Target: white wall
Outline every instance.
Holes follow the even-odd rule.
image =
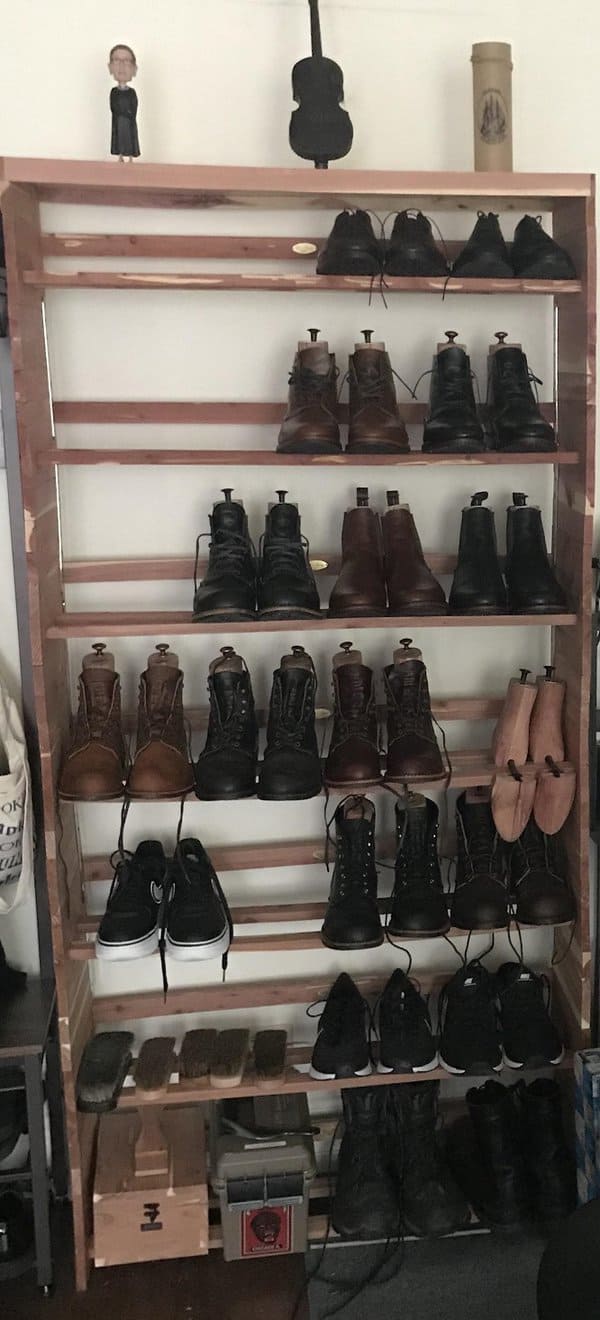
[[[107,52],[117,40],[132,44],[138,56],[139,128],[144,160],[295,165],[287,140],[291,64],[308,52],[308,6],[301,0],[180,0],[176,7],[162,1],[89,0],[5,1],[3,20],[3,105],[1,154],[106,158],[109,140]],[[469,344],[483,392],[488,340],[498,328],[523,343],[550,396],[552,326],[543,300],[406,298],[368,305],[365,297],[264,295],[72,292],[47,296],[53,384],[55,398],[282,398],[294,346],[308,324],[322,325],[344,371],[348,352],[364,324],[386,340],[395,367],[410,381],[429,365],[432,348],[449,325]],[[509,40],[514,48],[514,168],[529,170],[595,170],[598,158],[596,85],[600,51],[600,17],[593,3],[545,1],[433,0],[410,5],[399,0],[322,0],[324,50],[342,63],[356,136],[349,167],[468,169],[472,166],[471,43],[484,39]],[[244,498],[256,537],[274,488],[283,483],[302,508],[304,530],[316,550],[337,549],[341,519],[356,484],[367,483],[380,509],[391,474],[321,471],[316,492],[314,473],[286,470],[284,483],[274,470],[64,469],[60,479],[66,556],[190,552],[222,482]],[[423,647],[434,694],[501,693],[509,675],[525,663],[538,673],[549,648],[545,629],[422,631],[417,640]],[[402,496],[411,503],[427,549],[454,549],[462,506],[477,486],[486,484],[497,512],[500,542],[513,479],[498,468],[482,479],[446,469],[402,474]],[[299,804],[188,805],[185,829],[207,843],[321,834],[322,801]],[[204,213],[175,214],[87,209],[76,214],[54,205],[45,209],[44,226],[97,230],[145,228],[163,232],[295,232],[299,217]],[[94,428],[71,426],[59,434],[60,444],[253,444],[258,437],[223,428]],[[130,585],[70,589],[71,607],[189,606],[189,584]],[[283,872],[225,877],[231,900],[298,895],[324,896],[328,883],[321,869]],[[257,700],[267,700],[271,670],[297,634],[234,638],[251,667]],[[224,637],[179,639],[189,705],[205,700],[206,672]],[[286,958],[285,972],[395,964],[398,955],[388,948],[348,959],[324,950]],[[84,852],[109,852],[117,838],[118,810],[106,804],[80,810]],[[156,959],[141,964],[94,970],[99,992],[156,985]],[[176,818],[169,806],[141,805],[132,809],[128,843],[150,833],[171,842]],[[122,639],[113,647],[131,701],[150,646],[143,640]],[[330,657],[347,632],[309,635],[324,701],[328,700]],[[396,634],[365,632],[354,638],[375,668],[388,661]],[[543,468],[520,469],[518,480],[549,516],[551,480]],[[238,955],[231,960],[231,978],[277,976],[281,962]],[[455,965],[451,951],[426,944],[418,951],[417,970],[441,958],[450,971]],[[449,727],[450,742],[482,744],[490,730]],[[473,219],[437,218],[448,235],[468,233]],[[549,941],[542,935],[529,944],[532,958],[543,958]],[[391,823],[391,804],[377,801],[378,818]],[[70,648],[74,680],[84,645]],[[189,971],[172,968],[172,985],[191,978]],[[302,1012],[291,1016],[301,1036]],[[325,233],[332,216],[319,221]]]

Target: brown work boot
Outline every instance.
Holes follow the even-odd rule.
[[[178,658],[174,653],[168,654],[168,644],[158,644],[155,652],[149,656],[147,669],[140,678],[136,751],[127,786],[130,797],[145,799],[181,797],[191,791],[194,785],[192,768],[189,762],[182,701],[183,674],[178,665]]]
[[[445,774],[441,755],[434,733],[426,670],[420,650],[411,647],[411,639],[401,639],[401,648],[394,652],[393,664],[386,666],[383,670],[387,704],[387,760],[385,782],[425,782],[442,778]]]
[[[113,655],[107,652],[103,643],[93,644],[93,654],[84,655],[79,683],[79,701],[72,741],[61,771],[58,795],[63,799],[97,801],[116,799],[122,795],[126,772],[126,750],[121,724],[121,695],[119,675],[115,672]]]
[[[365,331],[366,344],[355,344],[355,353],[349,357],[349,429],[347,453],[392,453],[409,451],[409,444],[406,429],[399,413],[391,364],[383,342],[370,343],[371,331]]]
[[[325,770],[325,782],[330,787],[365,788],[380,782],[380,759],[377,734],[377,719],[372,670],[363,664],[361,653],[352,649],[352,642],[342,643],[341,651],[333,659],[334,715],[332,735]]]
[[[368,488],[358,487],[357,492],[357,507],[345,511],[342,532],[342,567],[331,594],[329,604],[329,616],[342,617],[348,616],[361,617],[386,615],[386,592],[384,575],[380,520],[378,513],[368,506]]]
[[[390,615],[441,615],[447,612],[446,598],[442,588],[426,564],[418,532],[408,505],[399,505],[398,491],[387,491],[388,507],[382,519],[385,571]]]
[[[288,404],[278,437],[277,450],[282,453],[304,453],[327,454],[341,452],[336,381],[337,372],[334,354],[330,354],[327,341],[317,342],[318,330],[310,330],[311,342],[300,341],[289,380]]]

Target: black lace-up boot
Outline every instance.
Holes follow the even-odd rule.
[[[483,491],[473,494],[470,507],[463,507],[457,564],[449,597],[449,612],[461,614],[505,614],[507,607],[506,591],[498,558],[494,512],[482,504],[488,497],[488,492]]]
[[[425,421],[423,436],[423,452],[444,453],[458,453],[479,452],[486,449],[482,425],[478,419],[472,383],[470,360],[463,348],[453,343],[457,332],[447,332],[448,344],[441,347],[434,357],[431,376],[429,413]]]
[[[195,584],[193,618],[195,622],[246,620],[255,616],[256,609],[256,562],[254,548],[249,536],[247,516],[241,503],[231,499],[231,489],[224,489],[225,501],[214,504],[210,518],[211,536],[207,571],[201,582]],[[197,558],[200,541],[198,537],[196,549]]]
[[[541,925],[555,925],[574,920],[576,915],[575,899],[566,877],[566,859],[560,846],[558,837],[544,834],[531,817],[524,831],[511,849],[509,866],[511,899],[514,904],[515,918],[518,923]]]
[[[387,749],[385,782],[403,783],[409,780],[423,782],[443,778],[445,773],[441,755],[434,733],[426,669],[420,650],[411,647],[411,639],[401,639],[401,648],[394,653],[394,662],[383,669],[387,708]]]
[[[320,601],[315,579],[307,558],[308,542],[302,537],[300,518],[297,505],[285,502],[286,491],[278,491],[278,503],[270,506],[265,522],[265,532],[262,536],[258,588],[258,606],[261,617],[287,619],[320,617]]]
[[[457,971],[441,992],[439,1009],[440,1025],[439,1058],[442,1066],[452,1075],[479,1074],[492,1070],[498,1072],[502,1067],[501,1039],[495,1000],[495,979],[478,960],[473,960]]]
[[[396,849],[395,878],[388,929],[391,935],[413,937],[442,935],[450,929],[446,896],[443,892],[437,845],[439,817],[438,807],[434,802],[420,794],[410,794],[396,804]]]
[[[456,806],[457,853],[455,892],[452,899],[451,914],[453,924],[465,930],[489,930],[506,927],[508,919],[507,898],[502,849],[493,819],[488,789],[472,789],[460,794]]]
[[[540,508],[526,505],[527,495],[517,491],[513,496],[513,505],[507,509],[507,553],[505,573],[508,590],[509,611],[513,613],[548,613],[561,612],[567,609],[566,597],[556,578],[548,557]]]
[[[496,1229],[510,1229],[518,1226],[528,1217],[531,1209],[529,1188],[523,1150],[522,1129],[514,1088],[507,1088],[492,1079],[477,1088],[473,1087],[467,1093],[468,1117],[458,1119],[449,1132],[448,1143],[450,1162],[469,1201],[483,1222]]]
[[[522,1117],[525,1156],[531,1187],[534,1210],[538,1218],[549,1221],[564,1218],[576,1207],[576,1177],[574,1161],[565,1137],[561,1089],[554,1080],[539,1077],[527,1086],[521,1080],[514,1089]]]
[[[501,231],[497,214],[478,212],[478,218],[470,237],[453,264],[452,274],[466,279],[471,278],[498,279],[512,278],[514,273],[507,247]]]
[[[538,975],[522,963],[505,963],[497,972],[496,981],[502,1031],[504,1061],[509,1068],[518,1069],[525,1067],[536,1068],[560,1064],[564,1055],[564,1049],[559,1035],[548,1014],[549,987],[545,977]]]
[[[337,216],[330,234],[324,246],[318,254],[317,273],[323,275],[376,275],[381,272],[383,263],[383,243],[375,237],[370,216],[364,211],[358,210],[353,212],[343,211]]]
[[[333,662],[334,712],[332,733],[325,769],[325,783],[331,787],[364,788],[380,782],[380,759],[377,730],[377,717],[372,670],[362,663],[362,653],[353,650],[351,642],[341,643],[341,650]]]
[[[380,1053],[377,1071],[381,1073],[425,1073],[437,1067],[438,1056],[427,1005],[414,984],[402,970],[396,969],[385,986],[379,1004],[379,1021]]]
[[[156,951],[159,944],[159,912],[167,879],[167,864],[162,845],[155,840],[147,840],[140,843],[133,855],[117,853],[115,870],[105,912],[101,920],[96,940],[96,951],[98,958],[109,960],[122,960],[139,958]]]
[[[496,334],[501,346],[488,353],[488,380],[487,397],[488,421],[495,449],[504,452],[550,452],[557,448],[553,426],[542,416],[531,382],[542,383],[530,372],[526,356],[518,346],[503,345],[502,340],[506,337],[502,331]]]
[[[384,941],[377,901],[377,873],[374,854],[375,826],[375,808],[369,800],[363,797],[351,797],[338,807],[335,814],[336,856],[326,914],[321,932],[322,941],[327,947],[344,950],[376,947]]]
[[[310,1067],[310,1075],[317,1080],[330,1080],[357,1076],[362,1077],[369,1076],[372,1070],[366,1027],[366,1004],[357,987],[347,973],[341,973],[331,987],[320,1018],[317,1038],[313,1049]],[[314,1016],[308,1009],[308,1016]]]
[[[237,799],[252,796],[256,791],[258,731],[250,676],[244,660],[230,647],[222,647],[220,658],[211,662],[208,681],[209,699],[209,720],[206,742],[196,764],[196,791],[199,798],[206,800]]]
[[[284,453],[314,453],[327,454],[341,452],[338,415],[336,378],[338,374],[334,354],[329,353],[328,345],[325,341],[317,342],[318,329],[311,329],[311,342],[299,345],[289,379],[288,404],[278,437],[277,450]]]
[[[315,698],[317,683],[313,662],[301,646],[293,646],[292,654],[282,657],[281,667],[274,672],[267,732],[267,741],[259,776],[258,796],[262,799],[278,801],[307,799],[319,794],[322,782],[321,767],[315,727]]]
[[[394,1088],[382,1086],[344,1089],[342,1093],[345,1127],[338,1158],[336,1186],[332,1206],[332,1225],[341,1238],[356,1238],[360,1240],[393,1239],[400,1235],[400,1219],[397,1195],[388,1155],[386,1133],[382,1123],[387,1093]]]
[[[569,254],[549,235],[543,229],[540,216],[534,217],[525,215],[515,229],[511,252],[515,275],[520,278],[571,280],[577,278],[575,267]]]
[[[449,274],[448,264],[435,242],[430,221],[422,212],[405,210],[396,215],[385,255],[385,275],[404,277],[428,277],[445,276]]]
[[[443,1236],[466,1226],[470,1217],[469,1208],[447,1165],[442,1147],[437,1135],[439,1081],[386,1088],[388,1151],[394,1165],[402,1219],[405,1229],[416,1236]]]

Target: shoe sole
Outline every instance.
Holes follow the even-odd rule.
[[[517,610],[509,611],[516,617],[529,614],[538,615],[547,615],[568,612],[568,607],[563,603],[556,603],[552,605],[539,606],[533,605],[524,606]]]
[[[470,1210],[465,1217],[460,1221],[445,1229],[435,1232],[425,1231],[421,1228],[417,1228],[404,1217],[403,1221],[405,1230],[409,1235],[419,1239],[441,1239],[466,1229],[471,1226],[472,1221]]]
[[[498,437],[494,435],[492,443],[495,452],[525,453],[552,452],[556,452],[558,448],[557,443],[541,442],[532,437],[521,436],[519,441],[509,442],[504,442]]]
[[[335,943],[328,941],[321,932],[321,941],[324,946],[333,950],[346,951],[357,951],[380,947],[384,942],[384,935],[382,931],[381,937],[371,941],[348,943],[337,942]]]
[[[448,612],[453,616],[464,616],[473,617],[484,616],[507,615],[509,612],[506,607],[493,606],[488,607],[465,609],[457,609],[450,607]]]
[[[361,456],[368,458],[369,455],[376,454],[406,454],[410,453],[410,446],[383,442],[374,442],[363,448],[356,445],[347,445],[345,452],[350,455]]]
[[[193,613],[192,618],[192,622],[196,623],[211,622],[229,622],[248,621],[256,618],[256,611],[213,610],[205,613]]]
[[[230,948],[230,939],[228,928],[220,936],[209,942],[204,942],[200,944],[182,944],[174,942],[167,932],[165,943],[166,951],[175,961],[208,961],[223,955]]]
[[[207,794],[200,791],[196,787],[195,792],[196,798],[201,801],[229,801],[247,799],[256,796],[256,786],[252,789],[241,792],[236,792],[217,794]]]
[[[334,781],[326,777],[323,784],[328,788],[349,791],[375,787],[382,784],[382,777],[359,780]]]
[[[96,955],[98,959],[109,961],[131,960],[143,958],[157,952],[159,945],[159,932],[157,926],[151,933],[134,943],[110,944],[96,938]]]
[[[386,928],[386,932],[393,937],[397,938],[422,940],[440,937],[446,935],[451,928],[451,924],[448,920],[448,924],[431,930],[403,930],[393,929],[389,924]]]
[[[120,800],[125,792],[125,785],[119,791],[112,794],[98,794],[94,795],[70,794],[59,791],[58,796],[60,800],[74,802],[110,802]]]
[[[126,787],[124,791],[126,796],[133,801],[178,801],[195,791],[194,783],[178,792],[139,792],[133,791]]]
[[[409,1073],[414,1074],[428,1073],[439,1066],[439,1057],[437,1051],[432,1059],[426,1063],[421,1065],[415,1065],[398,1068],[388,1066],[379,1061],[376,1070],[378,1074],[397,1074],[401,1075]]]
[[[261,620],[288,620],[292,621],[298,619],[320,619],[326,617],[326,613],[321,610],[297,609],[278,607],[273,607],[268,609],[258,610],[258,618]]]
[[[318,788],[314,789],[307,793],[299,793],[295,792],[284,794],[266,794],[259,791],[255,794],[258,800],[275,802],[294,801],[301,801],[308,800],[320,795],[321,791],[321,784]]]
[[[448,1063],[440,1053],[439,1058],[439,1065],[451,1075],[460,1076],[470,1076],[485,1075],[490,1072],[496,1073],[502,1071],[503,1065],[502,1059],[498,1064],[493,1065],[486,1061],[481,1061],[473,1064],[468,1068],[459,1068]]]
[[[384,785],[396,785],[401,786],[408,781],[411,784],[425,783],[441,781],[447,777],[447,771],[443,770],[442,772],[422,774],[419,775],[411,773],[393,778],[389,776],[385,775],[382,781]]]
[[[384,606],[381,608],[371,608],[363,607],[349,610],[343,613],[333,612],[330,608],[327,612],[327,617],[333,619],[339,619],[342,621],[349,618],[382,618],[386,616],[388,607]]]
[[[276,453],[283,455],[294,455],[311,454],[327,456],[335,455],[340,456],[343,452],[341,444],[327,443],[316,440],[307,439],[300,444],[282,448],[277,448]]]
[[[448,614],[448,607],[439,605],[433,606],[425,606],[415,603],[406,603],[401,610],[390,606],[388,612],[390,617],[401,619],[405,616],[434,617],[438,616],[443,617]]]
[[[370,1062],[365,1068],[355,1071],[351,1071],[343,1073],[333,1072],[322,1073],[312,1067],[312,1063],[309,1068],[309,1076],[316,1080],[323,1081],[330,1081],[338,1079],[345,1079],[351,1077],[365,1077],[371,1075],[373,1070]]]
[[[452,922],[456,929],[466,932],[484,933],[492,930],[498,932],[506,930],[510,921],[510,917],[503,918],[502,922],[497,924],[487,921],[481,924],[463,924],[453,917]]]
[[[530,1056],[522,1062],[518,1062],[509,1058],[504,1049],[502,1051],[504,1065],[512,1070],[535,1069],[551,1066],[557,1067],[564,1058],[565,1052],[564,1047],[556,1058],[549,1059],[541,1055]]]
[[[450,455],[458,454],[481,453],[489,452],[489,448],[483,441],[463,440],[455,440],[451,445],[423,443],[421,452],[425,454]]]

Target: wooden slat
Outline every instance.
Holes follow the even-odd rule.
[[[325,276],[313,274],[217,273],[126,272],[95,270],[72,272],[51,272],[40,269],[23,271],[24,284],[39,289],[80,289],[178,290],[241,291],[354,292],[369,293],[379,280],[364,276]],[[452,294],[501,295],[576,295],[581,293],[581,284],[579,280],[465,279],[455,276],[442,277],[386,277],[384,285],[386,295],[396,292],[444,295]]]
[[[175,557],[164,558],[76,560],[66,560],[63,566],[63,582],[153,581],[158,580],[172,581],[181,580],[193,580],[194,560],[191,556]],[[315,572],[325,571],[330,575],[337,575],[341,566],[340,552],[319,554],[313,551],[310,563]],[[434,573],[448,575],[454,572],[457,560],[456,555],[426,552],[427,563]],[[204,557],[198,560],[198,571],[201,575],[205,572],[208,560]]]
[[[218,873],[237,871],[310,865],[322,863],[325,855],[323,838],[298,841],[261,842],[254,844],[231,844],[211,846],[210,851],[211,859]],[[94,856],[82,859],[82,871],[84,883],[106,882],[113,876],[108,856]],[[394,853],[394,840],[392,836],[386,836],[376,841],[376,849],[378,858],[389,858]]]
[[[287,467],[393,467],[471,467],[553,465],[575,464],[579,461],[577,453],[564,451],[553,454],[519,455],[494,453],[440,456],[416,451],[397,455],[383,454],[370,456],[344,453],[323,455],[315,454],[279,454],[272,450],[176,449],[114,449],[88,447],[83,449],[57,448],[41,452],[37,460],[42,467],[117,465],[150,466],[193,466],[242,467],[265,466],[276,468]]]
[[[276,632],[341,631],[370,629],[405,630],[428,628],[465,628],[574,626],[578,620],[576,614],[462,616],[458,615],[434,616],[413,616],[335,619],[324,616],[318,619],[276,620],[253,619],[249,621],[193,624],[190,611],[134,612],[91,611],[87,612],[66,612],[47,628],[47,638],[191,635]]]
[[[433,713],[440,722],[487,720],[497,720],[504,703],[504,697],[485,696],[481,697],[448,698],[431,701]],[[209,713],[209,706],[201,707],[186,707],[185,716],[187,722],[193,731],[204,730],[208,727]],[[137,712],[132,709],[123,711],[122,718],[123,729],[128,732],[136,728]],[[269,711],[267,707],[255,707],[255,714],[259,727],[266,727]],[[322,706],[317,709],[317,720],[328,718],[331,712]],[[384,721],[387,713],[385,705],[378,705],[377,710],[378,719]]]
[[[284,402],[250,401],[163,401],[149,400],[127,401],[103,400],[57,400],[52,402],[55,422],[62,424],[86,423],[91,424],[155,424],[176,425],[180,424],[279,425],[287,408]],[[398,405],[404,421],[411,425],[423,422],[429,410],[427,403],[401,399]],[[552,423],[555,418],[555,405],[551,402],[540,403],[542,414]],[[345,424],[348,420],[348,404],[339,402],[338,407],[339,421]],[[557,461],[553,455],[529,455],[529,461]],[[366,455],[369,464],[376,458],[385,458],[385,455]],[[510,455],[511,461],[518,461],[520,455]],[[430,456],[440,461],[444,456]]]
[[[311,258],[311,253],[293,251],[296,244],[312,244],[315,253],[326,239],[299,234],[295,236],[230,235],[119,233],[106,234],[74,233],[43,233],[42,238],[42,251],[44,256],[79,257],[177,258],[242,259],[297,260]]]

